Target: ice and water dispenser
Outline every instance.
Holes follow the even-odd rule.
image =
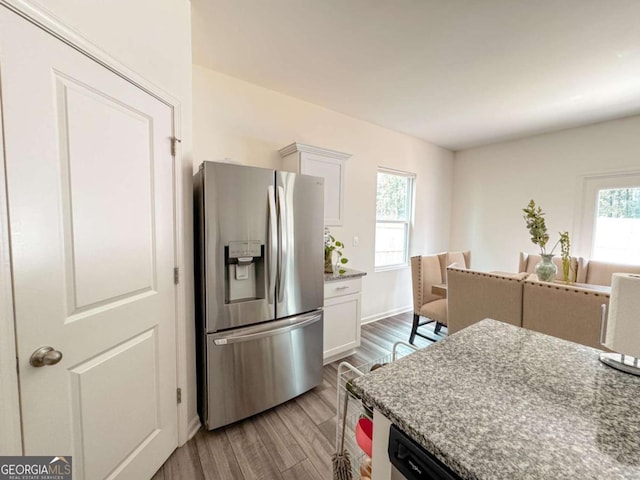
[[[265,284],[264,280],[265,270],[265,252],[264,245],[257,241],[231,241],[225,248],[226,282],[226,294],[225,303],[230,303],[265,298]]]

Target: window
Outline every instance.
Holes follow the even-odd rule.
[[[595,260],[619,263],[640,264],[640,170],[616,173],[588,175],[582,177],[581,214],[576,225],[576,241],[572,248],[572,254],[589,258]]]
[[[640,187],[604,189],[598,191],[592,258],[598,260],[625,263],[640,264]]]
[[[375,257],[375,269],[384,269],[407,266],[408,264],[409,239],[413,205],[413,188],[415,175],[411,174],[389,170],[379,169],[377,175],[376,216]]]

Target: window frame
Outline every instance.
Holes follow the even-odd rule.
[[[631,170],[627,171],[582,176],[582,189],[578,208],[580,213],[577,217],[578,224],[574,230],[577,234],[575,253],[574,255],[583,256],[590,259],[597,260],[593,255],[595,248],[597,217],[598,211],[599,192],[603,190],[629,188],[640,188],[640,170]]]
[[[376,203],[375,201],[376,211],[375,218],[376,234],[374,237],[374,272],[388,271],[408,268],[410,264],[410,249],[415,206],[416,175],[415,173],[382,167],[378,167],[376,171]],[[378,219],[377,210],[377,198],[378,174],[380,173],[402,177],[408,179],[408,190],[407,194],[408,208],[406,220],[382,220]],[[378,266],[376,263],[377,250],[375,248],[378,224],[386,224],[405,225],[404,259],[402,263],[390,265]]]

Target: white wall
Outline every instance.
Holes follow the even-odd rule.
[[[31,0],[32,4],[39,5],[42,11],[46,11],[120,62],[147,79],[181,99],[186,107],[190,94],[191,38],[190,1],[184,0]]]
[[[353,154],[346,164],[345,227],[332,227],[332,234],[347,245],[343,253],[350,260],[347,266],[366,271],[367,275],[363,281],[363,319],[374,318],[410,307],[411,301],[410,269],[374,273],[374,254],[376,170],[379,166],[417,173],[415,224],[411,253],[426,253],[444,250],[448,247],[453,153],[421,140],[334,112],[306,102],[274,92],[195,65],[193,72],[194,123],[194,169],[204,160],[220,160],[227,158],[249,165],[280,168],[281,162],[278,150],[294,141]],[[352,236],[359,236],[359,247],[352,247]]]
[[[186,330],[177,332],[177,338],[184,337],[182,347],[194,345],[193,325],[192,220],[192,205],[191,180],[192,172],[191,139],[192,135],[191,120],[191,24],[190,1],[183,0],[9,0],[20,8],[34,6],[84,38],[131,71],[178,101],[180,117],[177,122],[177,134],[182,137],[181,152],[181,168],[184,173],[183,198],[179,208],[183,216],[182,224],[178,226],[181,241],[185,248],[181,259],[183,290],[180,300],[187,311],[185,320]],[[180,414],[182,424],[197,421],[195,390],[195,361],[192,354],[188,355],[183,347],[181,364],[184,396]],[[183,441],[185,434],[184,427],[180,433]]]
[[[538,247],[530,242],[521,211],[532,197],[545,210],[548,229],[554,244],[560,230],[570,230],[573,245],[580,243],[578,227],[581,205],[582,176],[587,175],[631,170],[640,168],[640,115],[627,118],[456,152],[454,164],[453,209],[451,236],[451,249],[472,249],[472,267],[484,270],[517,271],[519,251],[538,252]],[[571,254],[588,257],[591,252],[574,249]]]

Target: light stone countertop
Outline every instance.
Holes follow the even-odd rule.
[[[640,479],[640,378],[613,369],[600,362],[598,350],[488,319],[471,326],[443,340],[359,378],[354,382],[366,402],[371,404],[406,433],[465,479],[547,480],[568,479]]]
[[[366,272],[348,268],[342,268],[347,271],[343,274],[339,274],[335,270],[333,274],[324,273],[324,281],[327,282],[342,280],[360,277],[367,275]]]

